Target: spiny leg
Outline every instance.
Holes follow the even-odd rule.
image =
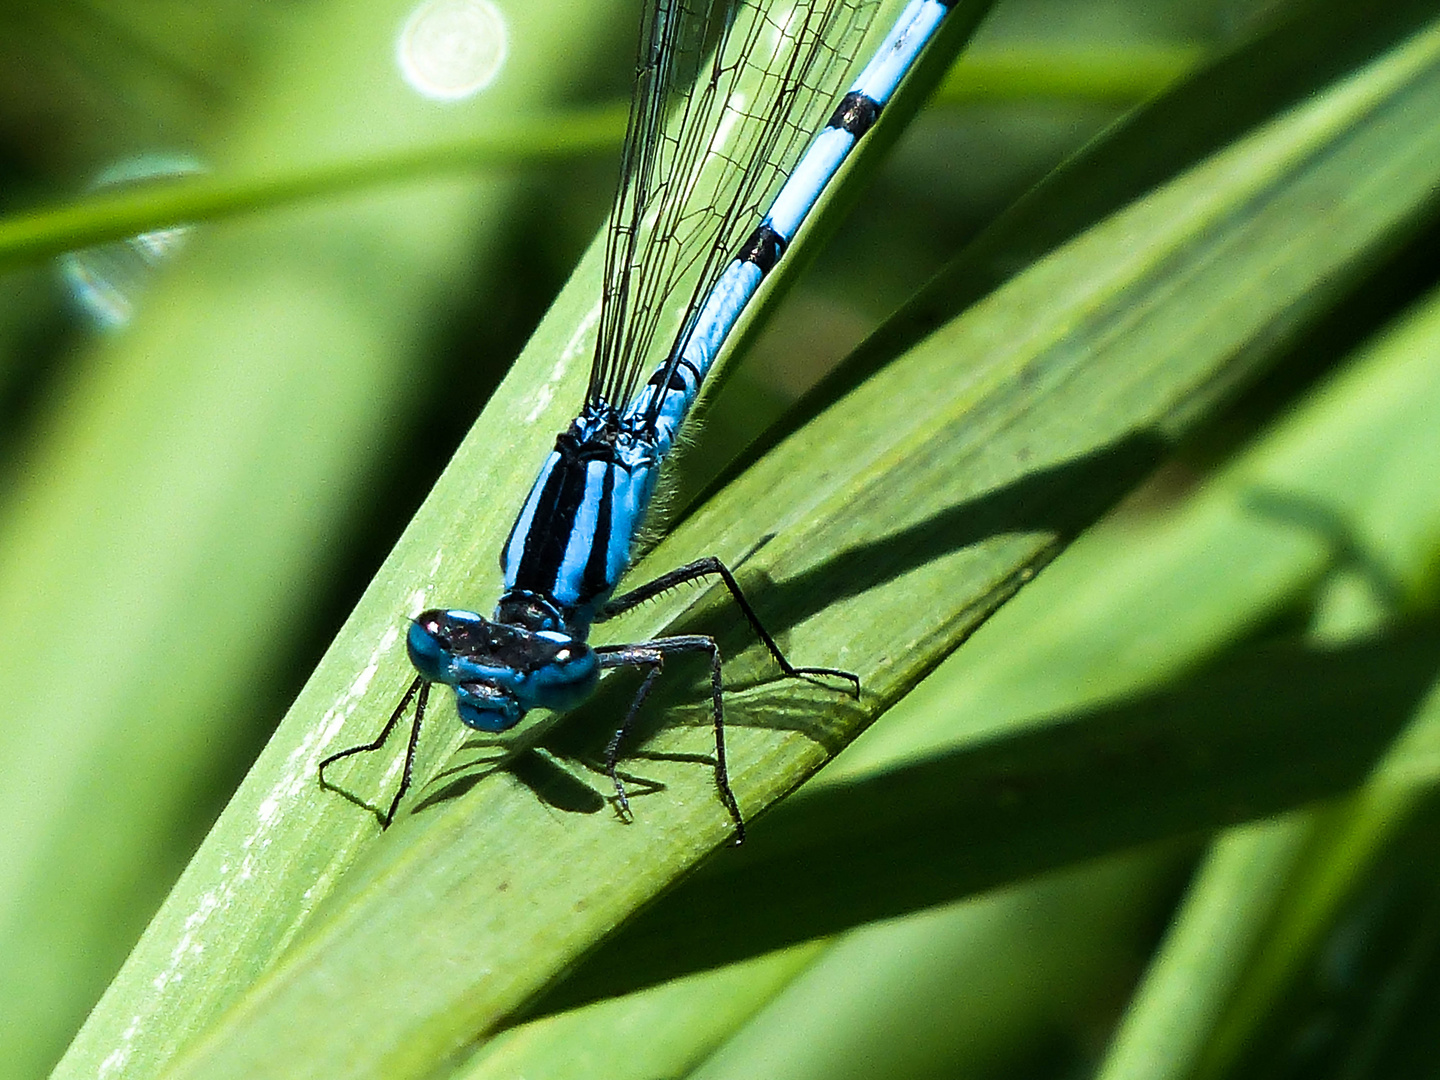
[[[663,670],[663,659],[657,654],[653,663],[642,663],[638,665],[646,668],[644,679],[634,698],[622,724],[615,732],[607,745],[604,759],[607,773],[615,789],[618,809],[622,818],[628,820],[632,817],[627,793],[623,781],[617,772],[623,739],[632,730],[639,711],[650,692],[656,680]]]
[[[320,786],[376,814],[383,830],[388,828],[393,821],[400,802],[412,783],[415,756],[420,730],[428,700],[430,684],[418,675],[412,682],[377,737],[370,742],[345,749],[329,756],[320,762],[317,772]],[[362,753],[376,752],[383,747],[411,703],[412,699],[416,701],[416,710],[408,740],[401,784],[387,812],[382,815],[372,806],[363,802],[351,793],[330,783],[325,776],[326,769],[341,759]]]
[[[677,586],[709,577],[719,577],[755,633],[786,677],[827,676],[843,679],[852,684],[854,697],[859,698],[861,682],[856,674],[844,670],[822,667],[798,667],[791,664],[762,623],[731,572],[718,557],[710,556],[679,567],[613,599],[604,606],[600,614],[601,619],[607,619],[631,609]]]
[[[722,663],[718,646],[714,639],[704,635],[685,635],[657,639],[639,644],[619,646],[601,646],[596,648],[602,667],[633,666],[647,668],[647,673],[622,725],[611,739],[606,752],[607,771],[615,786],[622,813],[629,813],[628,799],[616,769],[624,739],[632,729],[639,710],[661,672],[665,655],[692,652],[707,652],[711,659],[712,712],[715,744],[715,780],[720,798],[735,826],[735,844],[742,843],[745,836],[745,826],[738,802],[729,783],[724,731]]]
[[[381,822],[382,830],[387,829],[393,822],[400,803],[412,784],[416,752],[421,728],[430,690],[432,684],[423,680],[416,703],[415,715],[407,745],[401,782],[386,814]]]
[[[343,796],[347,793],[331,784],[325,777],[325,770],[336,762],[352,755],[377,751],[383,747],[424,681],[421,677],[417,676],[411,683],[377,737],[370,742],[350,747],[328,756],[320,762],[317,770],[320,786]]]

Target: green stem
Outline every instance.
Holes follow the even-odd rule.
[[[624,104],[611,104],[561,115],[512,120],[476,138],[405,149],[381,156],[335,162],[271,176],[241,177],[200,177],[158,182],[144,187],[93,193],[74,203],[16,215],[0,221],[0,266],[53,256],[67,251],[184,223],[215,220],[388,183],[429,180],[439,171],[459,172],[564,159],[617,145],[623,135],[627,112]]]

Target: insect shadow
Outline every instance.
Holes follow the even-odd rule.
[[[752,569],[742,582],[773,632],[779,633],[813,615],[821,606],[881,586],[934,559],[971,544],[1016,531],[1053,533],[1060,543],[1089,524],[1161,458],[1166,442],[1151,432],[1133,432],[1112,443],[1052,465],[1025,470],[1008,483],[943,508],[922,521],[859,544],[782,583]],[[624,676],[605,679],[593,699],[569,714],[542,719],[533,730],[466,744],[469,749],[492,745],[503,749],[494,759],[457,765],[428,782],[414,810],[419,812],[465,793],[493,772],[507,770],[556,809],[594,813],[616,800],[588,786],[577,773],[603,771],[604,750],[634,696],[635,684]],[[667,633],[701,632],[716,639],[725,662],[725,726],[795,731],[813,740],[833,754],[846,744],[866,718],[867,707],[810,678],[787,678],[770,667],[741,614],[720,595],[702,601],[665,629]],[[618,775],[637,796],[662,790],[664,785],[645,777],[635,761],[674,759],[645,747],[663,729],[677,725],[708,726],[711,714],[695,707],[706,699],[706,664],[679,658],[670,662],[628,732],[621,760],[631,767]],[[988,609],[966,629],[967,635],[1014,590],[970,604]],[[692,759],[714,767],[714,758],[697,754]]]
[[[627,816],[610,787],[605,751],[615,729],[615,716],[623,716],[635,689],[635,679],[611,678],[591,702],[569,714],[542,719],[533,730],[503,737],[479,736],[468,738],[457,753],[457,759],[428,781],[411,812],[417,814],[462,796],[495,773],[505,772],[527,788],[542,803],[564,813],[596,813],[608,808],[623,818]],[[700,657],[693,666],[675,662],[665,670],[667,676],[627,735],[626,766],[617,770],[631,800],[666,791],[665,783],[645,773],[642,762],[682,763],[713,770],[716,763],[713,754],[648,749],[645,744],[662,730],[689,726],[709,732],[712,721],[708,706],[708,668]],[[788,687],[795,682],[777,675],[772,679],[743,677],[726,687],[726,727],[766,726],[756,720],[756,696],[774,703],[774,696],[763,691],[771,683]],[[796,712],[814,711],[797,706]]]

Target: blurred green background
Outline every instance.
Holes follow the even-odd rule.
[[[623,102],[632,68],[636,4],[588,0],[501,5],[509,48],[495,83],[452,101],[424,95],[404,73],[396,42],[415,12],[408,0],[256,4],[50,0],[0,4],[0,213],[18,221],[144,173],[198,172],[218,184],[347,170],[303,199],[278,192],[249,213],[199,215],[185,233],[40,256],[0,250],[0,1007],[0,1077],[43,1077],[57,1061],[604,219],[618,164],[613,124],[538,164],[521,144],[469,169],[424,154],[475,139],[495,124]],[[1440,920],[1424,738],[1355,799],[1226,834],[1206,853],[1204,834],[1183,828],[1146,849],[849,934],[822,954],[806,945],[728,970],[736,984],[653,988],[654,1016],[711,1017],[715,1029],[654,1075],[819,1076],[1370,1076],[1433,1071]],[[1432,625],[1440,539],[1432,525],[1436,411],[1405,425],[1363,396],[1371,385],[1418,404],[1435,336],[1423,313],[1400,321],[1440,280],[1430,206],[1375,243],[1363,270],[1325,296],[1260,378],[1229,398],[1131,497],[915,694],[920,708],[969,709],[996,726],[1134,696],[1231,654],[1295,639],[1343,643]],[[1415,2],[1375,19],[1375,42],[1320,34],[1342,5],[1271,0],[1005,0],[717,395],[682,481],[682,504],[719,474],[818,385],[825,401],[869,370],[856,347],[1044,176],[1185,75],[1275,32],[1313,74],[1289,90],[1301,100],[1440,15]],[[1326,538],[1327,559],[1234,596],[1252,555],[1203,523],[1216,491],[1252,490],[1269,457],[1309,438],[1351,464],[1368,452],[1411,482],[1355,484],[1379,506],[1380,526],[1295,498],[1260,498],[1258,514]],[[1216,115],[1263,111],[1263,49],[1216,83]],[[449,1071],[505,1074],[525,1028]],[[1388,348],[1422,359],[1413,375],[1344,376]],[[877,726],[840,769],[884,759],[887,730]],[[583,1042],[619,1022],[568,1012]],[[1091,223],[1080,196],[1050,243]],[[1185,641],[1164,637],[1199,607],[1210,620]],[[986,264],[996,284],[1044,248]],[[1136,167],[1135,195],[1158,180]]]

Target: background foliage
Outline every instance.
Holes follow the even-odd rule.
[[[586,251],[606,211],[636,19],[632,6],[597,0],[506,6],[511,54],[495,85],[460,103],[422,99],[396,73],[394,40],[409,3],[65,2],[0,8],[0,266],[0,701],[0,1074],[78,1076],[1071,1076],[1391,1075],[1434,1068],[1437,979],[1435,614],[1440,414],[1435,196],[1440,175],[1440,4],[1409,0],[1362,13],[1341,2],[1018,0],[969,6],[879,132],[895,151],[857,163],[754,320],[681,470],[652,570],[707,552],[725,556],[796,660],[856,669],[864,698],[777,682],[717,597],[675,596],[606,628],[607,640],[705,626],[726,645],[737,793],[753,818],[823,768],[732,851],[708,771],[698,682],[679,672],[635,759],[636,822],[620,826],[592,763],[627,689],[611,687],[577,716],[493,744],[463,740],[441,705],[424,753],[429,786],[393,831],[314,786],[314,761],[375,731],[405,680],[398,625],[421,601],[486,603],[498,542],[545,446],[577,401],[597,263]],[[188,184],[85,194],[105,168],[162,152],[206,169]],[[182,249],[146,268],[116,240],[181,220],[194,224]],[[98,324],[76,292],[97,273],[119,278],[127,314]],[[384,792],[392,761],[347,772],[357,792]]]

